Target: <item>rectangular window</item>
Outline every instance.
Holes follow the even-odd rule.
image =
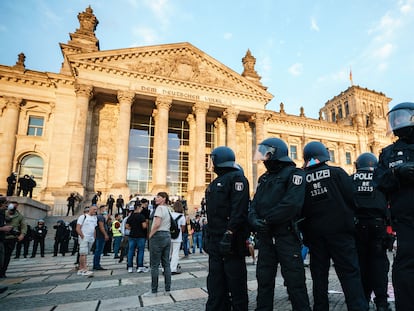
[[[351,154],[350,152],[346,152],[345,154],[346,158],[346,163],[347,165],[351,165],[352,163]]]
[[[295,145],[291,145],[290,148],[290,157],[292,160],[296,160],[298,159],[297,150],[297,146]]]
[[[330,161],[335,163],[335,154],[334,150],[329,149],[328,152],[329,150],[330,160]]]
[[[346,117],[349,116],[350,112],[349,111],[349,105],[347,100],[344,104],[345,110],[345,115]]]
[[[342,107],[339,107],[338,110],[338,118],[340,119],[344,118],[343,117]]]
[[[30,116],[29,119],[29,121],[27,133],[28,136],[42,136],[43,132],[44,122],[44,118],[42,117],[38,117]]]

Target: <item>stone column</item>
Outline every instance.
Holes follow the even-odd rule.
[[[1,192],[5,194],[7,187],[7,183],[6,179],[11,173],[13,169],[13,163],[15,155],[16,141],[19,120],[20,108],[22,102],[22,98],[8,97],[2,98],[5,100],[3,109],[5,109],[3,118],[2,119],[3,124],[2,124],[4,131],[3,138],[1,141],[2,150],[2,154],[0,158],[0,188]]]
[[[153,178],[152,183],[152,193],[156,193],[160,191],[168,191],[167,180],[167,169],[168,151],[167,153],[168,145],[168,128],[169,110],[171,106],[172,102],[172,98],[162,97],[158,97],[155,102],[157,109],[154,110],[153,115],[155,119],[154,138],[154,145],[152,175]]]
[[[114,178],[112,186],[113,192],[121,192],[126,194],[124,195],[128,195],[127,174],[128,154],[129,138],[131,115],[131,106],[133,102],[135,96],[135,92],[125,91],[118,91],[117,95],[119,104],[119,115],[118,119],[116,144],[115,148],[116,156],[115,154],[114,173]]]
[[[345,148],[345,144],[342,142],[340,142],[337,144],[338,148],[338,157],[337,162],[339,165],[340,166],[345,167],[346,163]]]
[[[255,144],[253,144],[253,157],[254,155],[256,150],[259,143],[260,144],[264,139],[268,138],[266,136],[266,131],[265,127],[266,117],[265,113],[257,113],[252,117],[255,123],[255,129],[256,131]],[[255,189],[256,187],[257,178],[262,175],[266,170],[265,166],[261,163],[263,162],[261,161],[255,163],[255,167],[252,169],[255,169],[256,173],[256,178],[254,179],[254,183],[252,189]]]
[[[265,127],[265,113],[256,113],[253,118],[254,122],[255,122],[256,136],[256,146],[266,138],[265,136],[266,132]]]
[[[232,107],[228,107],[224,113],[224,116],[227,120],[227,146],[232,149],[236,154],[237,152],[237,142],[236,138],[237,136],[236,125],[237,117],[240,111]]]
[[[92,96],[92,86],[89,85],[75,84],[76,100],[76,108],[73,131],[70,154],[70,160],[68,170],[68,179],[66,186],[83,194],[84,186],[82,183],[82,174],[84,151],[88,112],[89,102]]]
[[[224,123],[222,118],[217,118],[215,122],[214,123],[215,130],[214,143],[214,147],[223,146],[227,145],[226,144],[226,127]]]
[[[193,198],[193,202],[201,202],[201,200],[204,195],[206,178],[205,179],[206,169],[205,155],[206,141],[206,117],[209,106],[208,103],[202,102],[197,102],[193,107],[193,111],[196,117],[196,156],[195,179],[195,184]]]
[[[197,143],[196,130],[196,124],[195,119],[193,114],[189,114],[186,120],[189,125],[189,148],[188,153],[189,161],[188,174],[187,197],[187,202],[193,202],[193,198],[195,185],[196,159],[196,147]]]

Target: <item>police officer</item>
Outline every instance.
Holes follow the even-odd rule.
[[[356,209],[355,214],[356,218],[356,243],[361,273],[361,278],[366,298],[368,302],[371,300],[371,293],[374,292],[375,296],[374,301],[378,311],[390,311],[387,299],[389,261],[386,253],[388,237],[386,227],[389,222],[389,213],[386,200],[385,195],[374,187],[373,182],[373,176],[375,168],[377,167],[378,161],[374,154],[370,153],[362,153],[355,162],[356,172],[351,176],[351,180],[354,186],[353,190]]]
[[[34,227],[33,232],[33,246],[31,258],[34,258],[36,255],[39,244],[40,246],[40,251],[41,257],[44,257],[45,243],[45,238],[47,234],[48,230],[44,220],[43,219],[39,219],[36,226]]]
[[[388,119],[390,127],[395,135],[399,138],[397,141],[383,149],[379,157],[378,167],[374,174],[374,181],[376,182],[378,189],[385,193],[389,201],[393,226],[397,236],[397,252],[394,260],[392,273],[395,298],[396,311],[411,310],[414,303],[414,266],[414,210],[413,206],[414,196],[414,103],[408,102],[398,104],[392,108],[388,114]]]
[[[17,181],[17,177],[16,179],[17,173],[13,172],[12,172],[10,176],[7,177],[7,181],[8,185],[7,190],[7,196],[13,196],[15,189]]]
[[[354,221],[354,207],[352,185],[349,175],[340,167],[330,166],[326,163],[330,158],[328,151],[321,142],[310,142],[304,146],[305,173],[306,183],[305,200],[302,213],[304,218],[302,230],[305,244],[310,248],[310,266],[313,283],[314,311],[329,311],[328,290],[328,278],[331,258],[332,259],[344,293],[348,310],[359,311],[368,310],[368,304],[363,291],[354,235],[355,228]]]
[[[209,271],[207,279],[208,298],[205,310],[248,310],[247,277],[247,271],[245,261],[245,242],[248,235],[248,223],[247,218],[249,199],[249,184],[242,171],[235,163],[235,154],[230,148],[222,146],[214,149],[210,156],[209,169],[219,175],[209,185],[205,192],[207,217],[209,222],[205,241],[204,250],[209,253]]]
[[[273,310],[275,282],[278,263],[280,263],[282,272],[292,305],[293,310],[311,310],[305,282],[305,273],[301,253],[301,244],[294,225],[300,214],[304,199],[305,184],[303,171],[295,167],[295,163],[288,157],[288,148],[284,141],[277,138],[268,138],[259,144],[255,155],[254,160],[263,162],[267,170],[259,179],[257,188],[249,210],[249,224],[257,231],[258,247],[259,252],[256,273],[258,285],[257,310]]]

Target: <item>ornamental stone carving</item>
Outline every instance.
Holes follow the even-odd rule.
[[[135,93],[130,91],[118,91],[117,97],[119,102],[132,104],[132,102],[135,97]]]
[[[178,52],[177,50],[165,51],[159,51],[156,53],[148,55],[145,53],[138,55],[139,59],[134,61],[133,63],[126,64],[127,68],[131,70],[153,75],[169,77],[170,79],[187,81],[206,85],[239,89],[243,88],[230,78],[227,74],[218,67],[197,55],[187,49],[184,49]]]
[[[87,85],[76,83],[75,86],[75,92],[78,97],[86,97],[90,99],[92,97],[93,93],[93,87],[89,85]]]

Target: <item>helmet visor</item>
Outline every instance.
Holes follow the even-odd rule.
[[[275,152],[275,148],[267,145],[259,144],[256,150],[254,157],[254,161],[265,161],[270,159],[272,154]]]
[[[400,128],[411,126],[414,126],[414,111],[409,109],[400,109],[393,111],[389,112],[388,117],[389,125],[392,131],[396,130]]]

